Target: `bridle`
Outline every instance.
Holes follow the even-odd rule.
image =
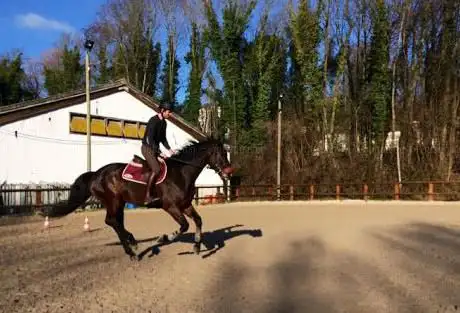
[[[219,176],[223,178],[228,179],[228,174],[224,172],[228,167],[226,167],[222,168],[222,169],[214,165],[209,165],[209,167],[215,171]]]
[[[208,164],[210,168],[216,172],[220,177],[228,178],[228,174],[224,172],[228,167],[225,167],[221,168],[217,166],[214,164]],[[194,167],[199,168],[202,166],[199,166],[191,162],[189,162],[175,158],[172,155],[171,157],[165,158],[163,158],[164,160],[169,159]]]

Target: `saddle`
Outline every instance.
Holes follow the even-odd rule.
[[[152,172],[146,160],[138,155],[134,154],[133,158],[125,167],[122,173],[122,178],[129,181],[145,185],[147,185],[150,176]],[[167,173],[167,166],[164,158],[158,157],[160,168],[159,172],[153,183],[157,185],[163,182],[166,177]]]
[[[137,163],[144,165],[148,165],[146,160],[140,156],[136,154],[134,154],[132,161],[132,162]],[[161,159],[159,158],[158,158],[159,160]]]

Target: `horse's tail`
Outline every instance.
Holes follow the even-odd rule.
[[[80,175],[75,181],[72,185],[70,189],[70,194],[68,200],[49,207],[44,208],[41,214],[46,216],[53,217],[61,217],[66,215],[74,211],[88,200],[91,195],[90,186],[96,172],[89,171]]]

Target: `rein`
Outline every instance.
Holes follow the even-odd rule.
[[[190,162],[189,162],[172,157],[169,157],[163,160],[167,161],[165,160],[170,159],[171,159],[178,162],[188,165],[192,166],[193,167],[199,168],[202,166],[199,166]],[[218,174],[219,175],[223,174],[222,173],[222,170],[216,167],[215,169],[213,166],[209,165],[211,168],[211,169],[215,170]]]
[[[171,159],[178,162],[188,165],[199,168],[200,166],[197,165],[190,162],[189,162],[182,160],[172,157],[167,157],[169,158],[164,158],[165,162],[167,159]]]

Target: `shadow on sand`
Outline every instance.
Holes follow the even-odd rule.
[[[274,262],[255,267],[241,261],[233,260],[224,261],[217,279],[204,291],[212,301],[203,309],[212,312],[268,313],[291,312],[322,312],[327,313],[350,312],[365,313],[369,312],[428,313],[441,313],[460,312],[460,228],[425,223],[416,223],[398,226],[391,229],[375,229],[366,233],[371,243],[377,246],[380,254],[373,259],[342,249],[336,249],[328,244],[320,237],[310,236],[287,243],[287,251]],[[256,295],[249,286],[256,276],[261,280]],[[226,290],[224,296],[219,292]]]
[[[253,237],[262,237],[262,229],[241,229],[235,230],[233,229],[245,226],[237,223],[237,225],[230,226],[208,232],[203,232],[202,237],[202,245],[206,248],[201,250],[202,258],[206,258],[214,254],[225,247],[226,242],[236,237],[247,235]],[[160,253],[160,247],[176,242],[188,243],[192,245],[194,242],[194,232],[189,232],[179,236],[175,241],[164,243],[157,243],[145,249],[138,254],[138,259],[141,260],[147,255],[151,257]],[[142,243],[156,241],[160,238],[158,236],[150,238],[137,240],[138,243]],[[112,243],[106,244],[107,246],[120,245],[120,242],[114,242]],[[191,251],[189,252],[181,252],[179,255],[195,254]],[[191,245],[189,249],[193,249]]]

